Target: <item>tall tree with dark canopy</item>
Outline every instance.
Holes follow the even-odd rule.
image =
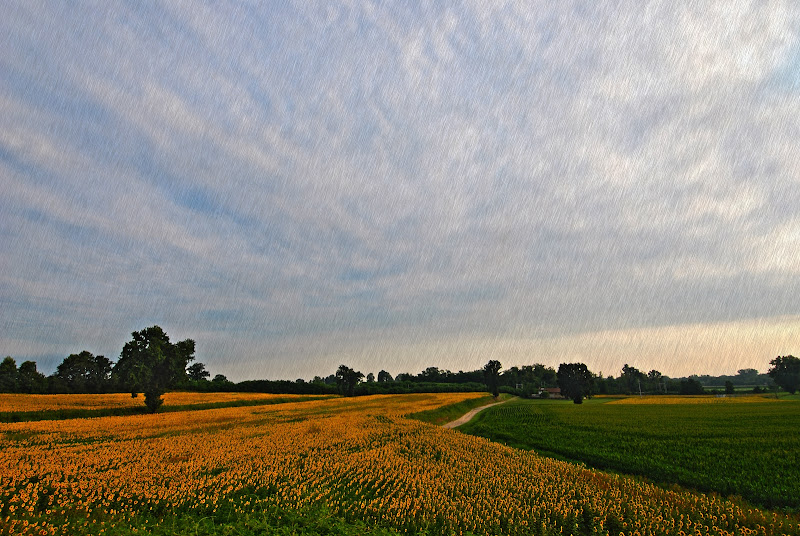
[[[0,364],[0,392],[9,393],[18,392],[18,372],[16,362],[11,356],[7,356]]]
[[[101,355],[95,356],[90,352],[84,350],[78,354],[71,354],[58,366],[55,375],[64,382],[71,393],[99,393],[107,390],[112,369],[112,362],[108,359]]]
[[[354,393],[355,386],[364,378],[364,374],[359,371],[357,371],[342,364],[338,369],[335,375],[337,384],[342,395],[352,397]]]
[[[483,368],[484,380],[491,394],[496,398],[499,396],[499,387],[501,364],[498,360],[490,360]]]
[[[165,332],[158,326],[153,326],[132,334],[132,340],[125,344],[118,362],[114,368],[113,374],[124,387],[132,393],[143,391],[145,395],[145,405],[154,414],[163,403],[162,394],[186,378],[186,367],[194,358],[195,342],[189,339],[173,344]]]
[[[205,381],[210,377],[210,373],[205,369],[205,365],[201,362],[197,362],[188,367],[187,371],[187,375],[190,380],[195,381]]]
[[[779,386],[793,395],[800,387],[800,358],[791,355],[779,356],[770,361],[771,367],[767,373],[774,381]]]
[[[572,399],[575,404],[581,404],[585,395],[591,394],[593,376],[584,363],[573,363],[571,364],[560,364],[557,374],[557,380],[563,397]]]
[[[377,382],[383,383],[384,382],[390,382],[394,381],[390,373],[384,370],[380,370],[377,377]]]
[[[42,373],[38,372],[36,363],[32,361],[25,361],[19,366],[18,373],[18,382],[19,392],[24,393],[42,393],[46,392],[47,382],[46,378]]]

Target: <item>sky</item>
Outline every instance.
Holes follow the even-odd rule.
[[[673,376],[734,373],[742,367],[766,371],[772,358],[800,351],[800,5],[793,0],[739,1],[394,2],[390,1],[146,2],[9,0],[0,10],[0,354],[35,362],[48,374],[69,354],[87,350],[115,361],[132,332],[159,324],[173,340],[195,339],[197,360],[231,380],[312,378],[332,374],[341,363],[366,372],[418,372],[428,366],[472,371],[494,358],[507,366],[584,361],[592,371],[618,375],[624,363]]]

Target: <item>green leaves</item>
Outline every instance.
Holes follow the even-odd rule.
[[[195,341],[188,339],[172,344],[164,331],[157,325],[132,334],[132,340],[124,345],[120,359],[112,372],[119,382],[132,392],[144,391],[146,405],[151,412],[155,413],[162,404],[161,395],[181,381],[185,379],[187,364],[194,359]]]

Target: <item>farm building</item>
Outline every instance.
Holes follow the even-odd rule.
[[[541,387],[538,394],[541,397],[556,398],[560,398],[562,397],[561,393],[561,389],[557,387]]]

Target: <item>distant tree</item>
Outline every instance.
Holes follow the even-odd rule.
[[[77,393],[100,393],[108,390],[113,362],[101,355],[95,356],[90,352],[84,350],[78,354],[71,354],[58,365],[55,374],[67,387],[70,392]]]
[[[0,363],[0,392],[11,393],[18,392],[19,387],[18,384],[18,372],[16,362],[12,357],[8,356]]]
[[[646,381],[646,375],[637,369],[637,368],[624,364],[620,378],[627,394],[636,393],[640,392],[641,382]]]
[[[18,373],[18,386],[19,392],[26,393],[44,393],[47,389],[47,379],[43,374],[37,371],[36,363],[32,361],[25,361],[19,366]]]
[[[375,381],[375,375],[371,372],[369,373],[368,373],[366,377],[366,381],[369,383],[371,383]]]
[[[229,383],[229,381],[225,375],[221,374],[216,374],[212,380],[212,383],[221,384],[225,383]]]
[[[501,364],[498,360],[491,360],[483,367],[484,381],[492,395],[496,398],[499,396],[499,384]]]
[[[726,381],[725,384],[725,394],[733,394],[735,393],[734,384],[730,381]]]
[[[752,379],[754,380],[758,377],[759,373],[757,369],[749,368],[741,369],[737,370],[737,375],[744,378],[748,379]]]
[[[562,396],[572,399],[577,404],[582,403],[584,396],[591,394],[593,376],[584,363],[573,363],[571,364],[560,364],[557,374],[558,385],[560,386]]]
[[[186,371],[188,378],[193,381],[206,381],[210,376],[210,372],[207,371],[204,364],[200,362],[196,362],[188,367]]]
[[[353,397],[355,388],[358,384],[364,378],[364,374],[359,371],[357,371],[342,364],[339,367],[335,375],[340,392],[343,396]]]
[[[414,376],[412,374],[408,373],[400,373],[395,377],[395,381],[400,382],[410,382],[414,380]]]
[[[691,378],[681,380],[680,383],[679,391],[681,395],[701,395],[706,393],[701,383],[697,379],[689,377]]]
[[[778,386],[792,394],[794,394],[800,387],[800,359],[791,355],[779,356],[770,361],[771,367],[767,373],[774,381]]]
[[[663,377],[662,373],[656,370],[650,370],[647,375],[647,384],[648,390],[658,392],[662,390]]]
[[[394,381],[391,375],[391,374],[384,370],[380,370],[377,377],[377,382],[381,383]]]
[[[428,367],[420,373],[419,378],[420,381],[431,382],[440,382],[442,379],[442,372],[436,367]]]
[[[143,391],[145,395],[145,404],[152,413],[156,412],[163,402],[162,395],[186,378],[186,370],[188,363],[194,359],[195,341],[188,339],[172,344],[165,332],[158,326],[153,326],[132,334],[132,340],[125,344],[119,360],[114,368],[113,372],[120,384],[133,393]]]

